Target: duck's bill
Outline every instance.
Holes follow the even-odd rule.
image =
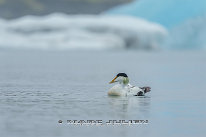
[[[115,82],[117,81],[115,81],[117,77],[117,76],[110,82],[108,83],[111,84]]]

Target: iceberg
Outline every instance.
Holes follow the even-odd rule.
[[[133,17],[118,15],[68,15],[59,13],[55,13],[50,15],[38,17],[39,16],[28,16],[22,17],[17,19],[9,20],[0,19],[0,33],[1,37],[0,42],[0,48],[14,48],[41,49],[45,50],[50,49],[56,49],[60,50],[71,49],[81,49],[85,50],[90,49],[98,50],[107,49],[126,49],[130,48],[135,49],[151,49],[158,48],[164,40],[167,35],[167,31],[165,28],[158,24],[146,21],[145,20]]]
[[[168,28],[172,28],[179,24],[183,23],[186,20],[206,15],[206,0],[137,0],[133,2],[128,4],[116,7],[106,12],[107,14],[111,14],[120,15],[118,14],[125,15],[130,15],[146,19],[146,20],[159,23],[164,26]]]
[[[181,49],[179,50],[186,49],[193,49],[191,50],[201,49],[206,50],[206,29],[206,17],[200,17],[189,20],[188,20],[181,24],[175,27],[170,31],[170,35],[167,39],[165,45],[167,49]]]
[[[162,25],[167,28],[168,32],[168,36],[166,39],[164,44],[162,44],[162,49],[206,49],[206,38],[205,40],[206,32],[206,0],[151,0],[137,0],[125,5],[119,6],[110,10],[104,13],[111,15],[128,15],[133,16],[138,18],[142,18],[149,21],[158,23]]]

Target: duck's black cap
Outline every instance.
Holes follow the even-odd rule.
[[[128,77],[127,74],[123,73],[119,73],[118,72],[117,77],[122,76],[124,77]]]

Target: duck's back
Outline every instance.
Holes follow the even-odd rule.
[[[131,86],[129,87],[130,91],[129,89],[130,93],[130,94],[135,95],[139,92],[141,92],[143,90],[136,86]]]

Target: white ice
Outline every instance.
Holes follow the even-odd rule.
[[[167,30],[165,28],[158,24],[146,21],[142,19],[133,17],[126,16],[94,15],[68,15],[57,13],[49,15],[40,17],[34,16],[27,16],[20,18],[12,20],[0,20],[0,33],[1,37],[0,42],[0,47],[9,48],[43,49],[47,50],[48,49],[54,50],[77,49],[85,50],[90,49],[98,50],[107,49],[124,49],[128,48],[141,49],[151,49],[158,48],[164,40],[167,34]]]

